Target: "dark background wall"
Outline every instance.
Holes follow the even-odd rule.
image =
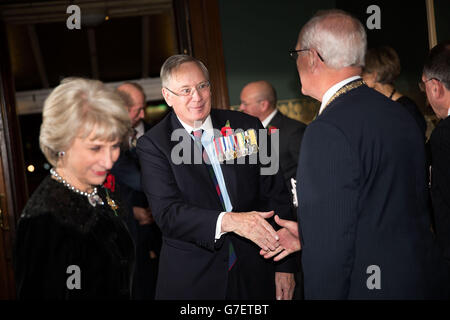
[[[426,14],[426,5],[424,0],[400,0],[396,1],[378,0],[337,0],[337,7],[344,10],[352,13],[366,25],[366,20],[369,15],[366,13],[367,7],[373,4],[379,6],[381,11],[381,29],[366,30],[368,39],[368,48],[386,45],[390,46],[395,49],[400,58],[402,70],[400,75],[396,82],[397,90],[414,99],[421,108],[423,113],[432,114],[432,109],[426,108],[425,99],[425,95],[418,89],[418,83],[421,78],[422,68],[424,60],[429,50],[427,19]]]
[[[309,1],[287,0],[268,1],[252,0],[219,0],[219,4],[225,61],[230,101],[231,105],[239,104],[240,91],[245,84],[252,81],[265,79],[272,83],[277,91],[279,99],[288,99],[301,97],[299,81],[294,61],[289,58],[288,51],[295,48],[300,27],[320,8],[332,8],[336,5],[334,0],[321,0]]]
[[[434,0],[434,2],[436,17],[437,40],[440,42],[446,40],[450,40],[450,0]]]

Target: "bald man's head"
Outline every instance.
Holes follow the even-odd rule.
[[[117,91],[124,101],[127,108],[132,125],[134,128],[144,117],[145,99],[145,95],[143,90],[141,86],[135,83],[124,83],[117,88]]]
[[[246,113],[256,117],[263,121],[276,107],[277,98],[275,89],[273,87],[269,82],[265,81],[258,81],[247,84],[242,90],[240,96],[241,103],[240,110]]]

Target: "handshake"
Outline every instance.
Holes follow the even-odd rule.
[[[253,211],[251,212],[228,212],[223,216],[221,232],[233,232],[252,241],[261,248],[260,254],[267,259],[274,257],[274,261],[278,261],[284,258],[294,252],[301,250],[301,246],[299,240],[298,225],[296,222],[282,219],[275,215],[275,221],[281,228],[276,232],[266,220],[274,215],[274,211],[266,212],[261,212]]]

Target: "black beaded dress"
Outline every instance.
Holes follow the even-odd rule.
[[[103,187],[98,187],[98,194],[103,201],[103,205],[97,204],[94,208],[89,202],[87,197],[70,190],[64,185],[48,176],[44,180],[28,201],[18,222],[14,254],[14,265],[18,299],[129,299],[135,255],[134,244],[120,215],[120,205],[116,212],[107,204],[106,191]],[[108,191],[112,199],[116,200],[113,193]]]

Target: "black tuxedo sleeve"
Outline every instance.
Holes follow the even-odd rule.
[[[431,147],[432,175],[431,180],[432,186],[431,193],[435,225],[436,236],[439,243],[444,252],[445,258],[450,261],[450,176],[450,126],[447,125],[436,128],[431,137]]]
[[[305,280],[305,298],[310,299],[347,299],[350,285],[350,275],[355,254],[354,249],[355,235],[357,223],[357,214],[359,170],[359,160],[342,131],[327,122],[315,120],[306,130],[303,139],[297,178],[297,188],[299,204],[298,213],[299,228],[302,245],[302,262]]]
[[[148,204],[144,193],[141,186],[141,173],[136,151],[128,150],[121,150],[120,156],[111,170],[111,173],[116,177],[118,185],[120,185],[122,192],[122,196],[131,207],[138,207],[147,208]]]
[[[119,182],[136,191],[142,191],[141,184],[141,180],[140,169],[136,159],[131,158],[133,157],[122,154],[130,151],[121,150],[121,155],[116,162],[112,168],[111,172],[119,181]]]
[[[305,129],[304,127],[297,127],[292,133],[289,138],[289,149],[290,155],[295,163],[297,164],[298,162],[299,155],[301,144],[301,142]],[[296,173],[295,171],[293,175],[295,177]]]
[[[213,251],[215,246],[215,233],[217,220],[220,212],[191,205],[184,201],[182,193],[178,187],[176,179],[171,167],[170,159],[167,154],[160,150],[151,137],[145,135],[139,139],[137,150],[141,166],[142,178],[142,185],[150,205],[155,220],[164,236],[170,238],[195,244],[209,250]]]

